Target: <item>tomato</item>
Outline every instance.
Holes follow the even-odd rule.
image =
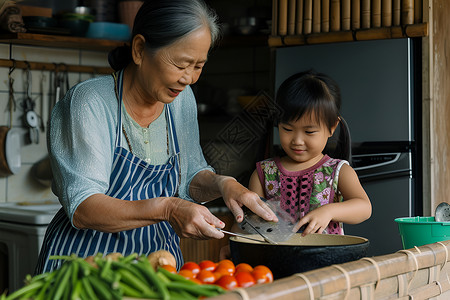
[[[203,269],[197,274],[196,279],[200,280],[203,283],[214,283],[216,280],[216,278],[213,272],[205,269]]]
[[[222,287],[227,290],[233,289],[237,287],[238,287],[238,283],[234,275],[224,275],[214,283]]]
[[[194,279],[195,277],[195,276],[192,271],[187,269],[182,269],[184,270],[181,270],[177,273],[187,279]]]
[[[234,275],[234,269],[232,268],[226,267],[228,266],[222,266],[224,265],[220,266],[220,264],[215,270],[216,273],[219,273],[223,275]]]
[[[268,282],[273,282],[273,274],[271,270],[266,266],[262,265],[259,265],[254,267],[254,270],[260,270],[264,273],[265,273],[268,279]]]
[[[256,284],[268,283],[269,282],[269,278],[267,277],[266,272],[263,271],[259,269],[251,271],[251,274],[254,278],[256,282]]]
[[[177,271],[175,267],[171,265],[162,265],[161,268],[163,268],[172,273],[177,273]]]
[[[204,269],[210,271],[214,271],[216,268],[216,264],[213,262],[209,260],[204,260],[199,263],[199,266],[202,271]]]
[[[225,274],[228,274],[233,275],[235,272],[235,267],[234,263],[231,260],[225,259],[219,262],[215,271]]]
[[[251,273],[253,271],[253,267],[250,265],[246,263],[241,263],[237,265],[236,264],[235,271],[236,275],[237,273],[242,271],[246,271]]]
[[[216,281],[224,275],[229,275],[228,273],[226,274],[220,272],[214,271],[213,273],[216,279]]]
[[[196,278],[193,278],[189,280],[191,280],[191,281],[196,283],[197,284],[203,284],[201,281]]]
[[[200,271],[200,268],[198,264],[194,262],[186,262],[181,268],[180,270],[182,270],[186,269],[192,271],[195,277]]]
[[[256,282],[256,281],[250,272],[241,270],[240,272],[236,273],[235,277],[238,283],[238,286],[244,288],[249,287],[257,283]]]

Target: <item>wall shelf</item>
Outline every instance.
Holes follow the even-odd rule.
[[[37,46],[60,48],[66,48],[99,51],[108,51],[113,49],[118,46],[126,44],[126,42],[122,41],[107,40],[68,36],[51,35],[28,33],[2,33],[0,36],[0,43],[18,44],[22,45]]]

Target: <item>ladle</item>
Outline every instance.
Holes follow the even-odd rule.
[[[446,202],[442,202],[436,207],[435,214],[435,221],[440,222],[450,222],[450,205],[447,203]]]

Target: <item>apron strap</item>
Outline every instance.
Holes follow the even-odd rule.
[[[123,75],[123,70],[112,73],[113,79],[114,77],[115,91],[116,97],[118,101],[118,120],[116,128],[116,137],[115,146],[121,146],[122,136],[122,117],[121,119],[122,113],[122,97]]]

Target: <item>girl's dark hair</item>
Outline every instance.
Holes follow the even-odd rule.
[[[339,137],[335,145],[328,145],[324,151],[332,157],[351,161],[351,141],[350,132],[347,124],[340,114],[341,100],[340,88],[335,81],[325,74],[317,72],[313,70],[307,70],[293,75],[284,81],[278,89],[276,97],[276,102],[281,111],[281,113],[276,120],[276,124],[282,123],[286,123],[299,120],[304,114],[314,113],[317,120],[325,125],[329,130],[339,121],[340,126],[339,131]]]
[[[146,0],[143,4],[136,15],[132,31],[131,42],[138,33],[145,37],[147,46],[151,53],[153,53],[162,48],[168,46],[185,37],[196,30],[204,26],[208,27],[211,33],[211,47],[216,43],[220,35],[220,28],[217,22],[218,18],[215,12],[210,8],[201,0]],[[131,46],[122,46],[112,50],[109,54],[108,59],[109,63],[114,70],[119,70],[124,68],[132,61],[131,50]]]

